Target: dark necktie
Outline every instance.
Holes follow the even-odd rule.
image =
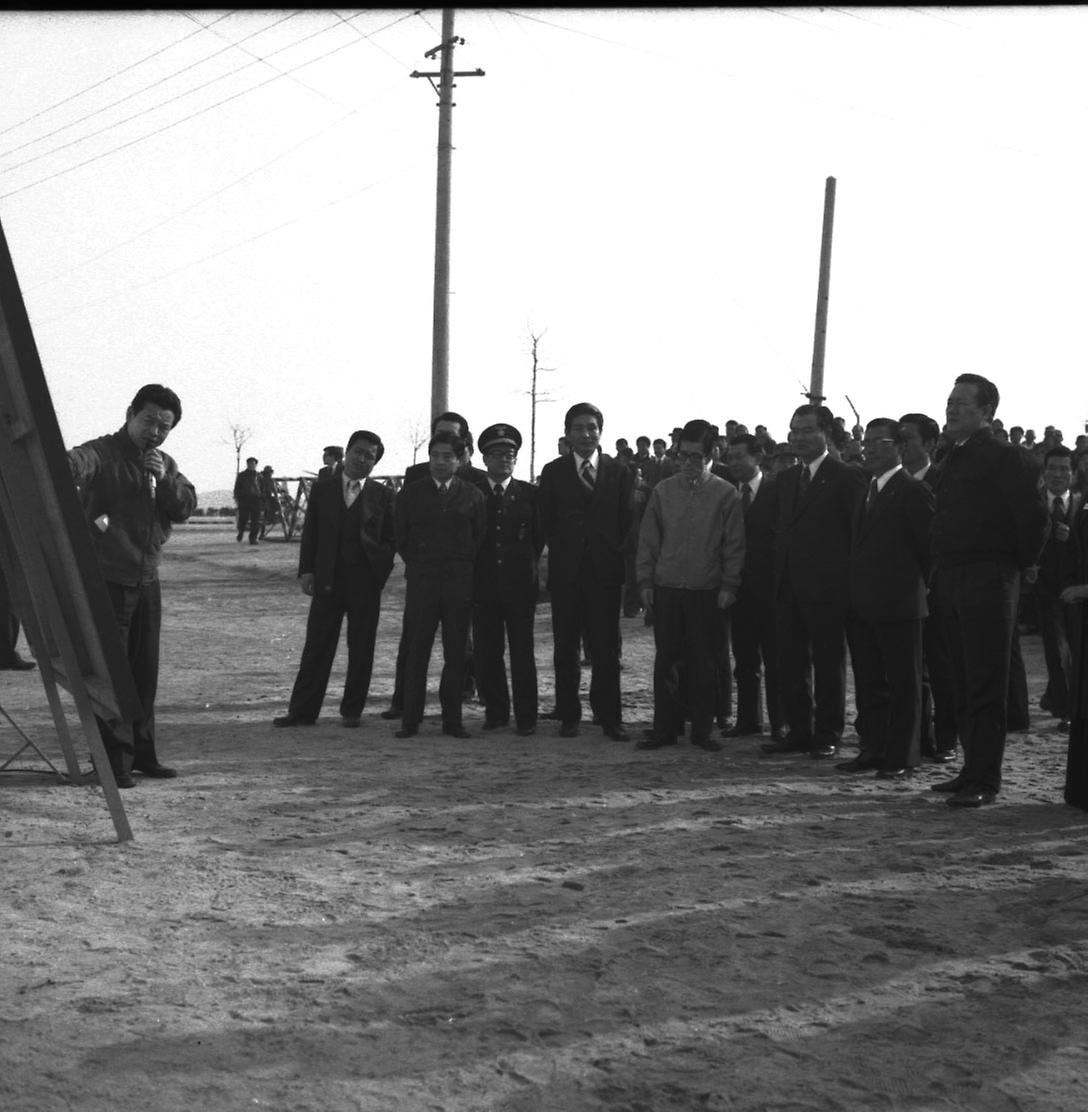
[[[1051,516],[1052,520],[1055,525],[1065,523],[1065,512],[1061,496],[1055,496],[1052,502],[1051,509]]]
[[[802,464],[798,492],[798,501],[802,500],[807,492],[811,482],[811,473],[807,464]]]
[[[448,492],[448,485],[444,483],[439,485],[439,494],[440,508],[444,509],[445,508]]]
[[[865,505],[866,512],[870,511],[875,500],[878,494],[878,483],[875,477],[870,483]]]
[[[750,484],[746,482],[741,485],[742,512],[746,515],[751,504],[752,497]]]
[[[589,457],[583,461],[581,468],[581,477],[589,489],[593,489],[595,485],[595,478],[594,471]]]

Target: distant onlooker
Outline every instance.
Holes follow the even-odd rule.
[[[237,505],[236,541],[240,542],[248,529],[250,545],[257,545],[261,526],[262,510],[262,494],[257,466],[258,460],[255,456],[246,459],[246,468],[237,474],[233,490],[233,496]]]
[[[261,521],[259,540],[264,538],[270,526],[282,520],[273,474],[273,469],[271,465],[265,465],[260,474],[260,486],[263,511]]]
[[[317,480],[321,480],[331,478],[334,474],[336,469],[336,465],[342,462],[343,458],[343,449],[337,445],[325,446],[323,453],[323,465],[319,470],[317,474]]]

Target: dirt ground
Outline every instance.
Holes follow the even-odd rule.
[[[740,739],[713,755],[688,746],[650,753],[607,740],[587,725],[579,739],[480,732],[481,708],[467,710],[471,741],[444,738],[431,717],[417,738],[399,742],[377,712],[387,707],[404,589],[399,567],[387,588],[372,695],[362,730],[342,730],[336,712],[341,660],[324,717],[312,729],[274,730],[295,675],[307,603],[295,584],[296,543],[235,544],[231,527],[200,523],[176,531],[164,570],[165,617],[159,752],[181,775],[121,793],[136,840],[119,846],[100,789],[63,785],[48,771],[0,774],[3,968],[0,984],[0,1107],[11,1112],[236,1112],[392,1112],[757,1110],[1083,1112],[1088,1071],[1088,816],[1061,804],[1065,740],[1035,708],[1032,731],[1012,736],[1000,804],[975,812],[952,811],[927,787],[947,772],[929,765],[906,787],[836,773],[829,762],[759,755],[759,738]],[[2,673],[3,708],[63,767],[38,673]],[[623,622],[625,718],[634,731],[648,724],[652,632],[634,618]],[[537,611],[543,706],[551,705],[550,627],[546,607]],[[1042,685],[1038,638],[1025,638],[1034,708]],[[6,721],[0,729],[4,755],[19,747]]]

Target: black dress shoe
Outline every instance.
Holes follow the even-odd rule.
[[[700,748],[707,751],[721,751],[723,747],[720,743],[710,738],[693,739],[691,742],[692,746]]]
[[[952,793],[958,792],[966,786],[961,774],[947,780],[930,785],[930,791]]]
[[[939,749],[935,751],[931,758],[935,763],[945,764],[953,762],[957,759],[957,755],[955,747],[948,749]]]
[[[946,801],[947,805],[960,808],[977,808],[994,803],[996,798],[996,792],[970,789],[964,789],[950,795]]]
[[[736,738],[761,734],[761,727],[757,725],[738,724],[722,731],[722,736],[726,738]]]
[[[482,728],[486,731],[490,731],[504,727],[509,724],[509,718],[503,719],[485,719]]]
[[[442,733],[444,735],[460,739],[468,739],[472,736],[461,724],[453,723],[443,725]]]
[[[0,665],[0,670],[13,670],[20,671],[31,670],[35,668],[36,664],[21,657],[18,653],[14,653],[11,657],[4,660]]]
[[[761,751],[768,754],[776,754],[809,752],[811,747],[810,743],[795,742],[787,736],[780,739],[770,741],[760,744]]]
[[[580,730],[578,722],[562,722],[558,732],[559,736],[565,738],[571,738],[579,736]]]
[[[623,725],[602,726],[603,734],[612,740],[619,742],[627,742],[631,740],[629,735],[622,726]]]
[[[114,777],[117,787],[122,789],[135,788],[136,782],[130,773],[115,773]]]
[[[536,731],[536,725],[534,724],[527,723],[516,727],[516,731],[517,736],[525,737],[534,735]]]
[[[837,763],[835,769],[842,772],[855,773],[873,770],[880,767],[879,759],[864,753],[860,753],[852,759]]]
[[[287,714],[273,718],[273,725],[278,727],[313,726],[316,720],[302,717],[289,711]]]
[[[394,737],[401,739],[413,737],[418,734],[418,725],[406,724],[394,732]]]
[[[392,706],[381,713],[380,717],[386,720],[390,720],[402,718],[403,714],[403,708]]]
[[[677,745],[677,737],[659,733],[650,730],[646,730],[644,739],[636,742],[635,747],[641,750],[654,750],[665,747]]]
[[[815,743],[809,751],[809,754],[812,759],[827,759],[835,757],[838,752],[837,746],[829,743]]]
[[[134,765],[134,770],[150,778],[165,779],[178,777],[176,769],[161,764],[157,762],[152,764]]]
[[[875,779],[879,780],[896,781],[903,781],[911,779],[914,774],[914,769],[907,767],[901,767],[893,769],[879,769],[875,775]]]

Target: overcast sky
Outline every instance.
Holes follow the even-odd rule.
[[[810,377],[825,178],[838,179],[825,382],[828,405],[852,421],[847,395],[866,419],[921,409],[939,418],[954,375],[976,370],[999,384],[1005,424],[1059,425],[1070,443],[1088,418],[1084,317],[1088,300],[1087,9],[989,9],[464,10],[457,13],[455,67],[487,74],[459,80],[455,96],[449,402],[478,431],[495,420],[516,423],[527,437],[517,474],[528,478],[530,332],[541,334],[537,469],[552,456],[567,405],[589,399],[605,412],[605,440],[662,435],[692,417],[765,423],[780,439]],[[438,68],[423,55],[440,42],[441,12],[268,9],[260,12],[0,13],[0,210],[62,431],[69,444],[118,428],[131,395],[146,381],[163,381],[180,393],[186,413],[166,446],[201,492],[232,486],[231,424],[253,430],[245,451],[285,476],[316,471],[323,446],[367,426],[386,439],[385,473],[412,462],[412,430],[429,420],[437,96],[412,70]]]

